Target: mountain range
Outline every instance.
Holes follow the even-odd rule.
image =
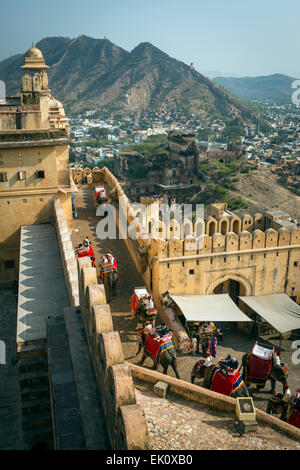
[[[184,109],[203,117],[241,118],[254,122],[258,121],[257,115],[242,102],[212,81],[184,63],[171,57],[148,42],[141,43],[130,52],[125,50],[106,39],[95,39],[82,35],[74,39],[59,37],[44,38],[35,45],[41,50],[48,66],[49,85],[54,96],[62,101],[68,112],[105,107],[111,110],[122,110],[126,112],[137,112],[147,107],[159,107],[163,106]],[[20,68],[24,63],[25,54],[17,54],[0,62],[0,79],[5,81],[8,95],[17,94],[20,88],[22,72]]]
[[[214,77],[214,82],[228,90],[243,100],[247,101],[251,101],[253,100],[261,102],[267,102],[267,101],[279,104],[290,104],[292,101],[292,92],[294,91],[291,86],[295,78],[282,74],[274,74],[269,76],[247,77],[240,78],[232,77]]]

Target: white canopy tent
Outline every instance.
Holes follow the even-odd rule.
[[[293,301],[287,294],[281,293],[283,294],[274,294],[258,296],[240,296],[239,298],[254,311],[263,318],[276,329],[280,334],[300,328],[300,306]]]
[[[243,313],[237,306],[230,297],[229,294],[196,295],[174,295],[170,294],[170,296],[182,312],[187,322],[201,321],[228,322],[247,322],[252,320]]]

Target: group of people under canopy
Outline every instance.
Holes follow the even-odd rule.
[[[212,322],[191,322],[189,326],[189,330],[192,346],[192,350],[193,354],[200,354],[200,346],[201,344],[202,353],[204,357],[217,357],[217,350],[218,340],[222,342],[222,333],[220,328],[218,327]]]

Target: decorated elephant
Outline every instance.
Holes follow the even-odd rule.
[[[292,399],[291,398],[291,393],[289,388],[285,387],[285,394],[277,393],[270,398],[269,399],[267,405],[266,411],[269,415],[270,414],[280,415],[280,419],[284,421],[287,421],[287,417],[289,408],[290,408]]]
[[[277,381],[281,383],[283,387],[283,393],[285,392],[285,388],[288,388],[287,376],[289,372],[288,367],[281,363],[278,365],[275,361],[273,353],[268,360],[264,360],[260,358],[253,355],[253,352],[251,352],[244,355],[243,354],[242,363],[243,370],[242,377],[248,387],[251,384],[255,384],[258,391],[259,390],[265,387],[267,381],[270,380],[271,382],[271,389],[269,392],[273,394],[275,393],[276,385]]]
[[[152,322],[151,323],[154,329],[155,325],[155,324],[157,316],[157,310],[154,305],[152,298],[153,297],[149,295],[149,296],[140,300],[136,311],[135,317],[142,320],[144,326],[145,326],[147,322]]]
[[[175,347],[172,341],[172,334],[168,334],[162,337],[157,336],[154,330],[152,330],[152,335],[151,333],[146,336],[144,345],[143,350],[143,355],[139,365],[143,365],[146,358],[148,356],[152,359],[153,363],[153,369],[156,370],[160,364],[163,368],[163,373],[167,375],[168,367],[170,366],[172,367],[177,378],[180,379],[178,371],[177,364],[176,352]]]
[[[191,382],[194,383],[195,378],[203,379],[203,387],[234,398],[241,397],[248,397],[249,393],[246,385],[237,369],[233,370],[227,369],[218,364],[205,364],[205,360],[198,360],[195,364],[191,372]]]
[[[107,303],[110,303],[112,299],[113,298],[111,297],[116,295],[116,288],[119,276],[118,273],[117,269],[112,265],[108,263],[106,265],[102,265],[101,268],[99,278],[100,283],[104,285]]]

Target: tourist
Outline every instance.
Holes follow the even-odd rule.
[[[213,336],[210,347],[210,349],[212,357],[216,358],[217,354],[217,338],[214,336]]]
[[[193,332],[191,338],[191,350],[194,356],[195,356],[197,348],[197,341],[196,334],[197,333]]]

